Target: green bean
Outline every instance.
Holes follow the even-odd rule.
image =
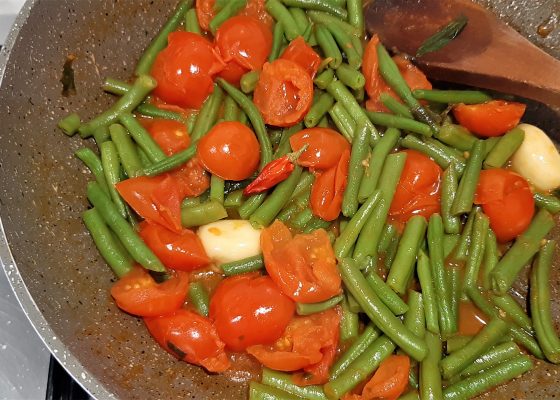
[[[460,239],[460,235],[456,234],[447,234],[445,235],[444,236],[443,244],[444,254],[444,259],[447,259],[450,255],[457,245]]]
[[[365,100],[365,91],[364,87],[363,87],[356,89],[352,89],[352,93],[358,103],[363,103]]]
[[[79,131],[82,138],[90,137],[98,127],[111,125],[116,122],[121,114],[132,112],[156,86],[157,82],[151,77],[146,75],[140,75],[136,80],[130,90],[123,96],[110,108],[92,120],[80,126]]]
[[[386,223],[383,230],[378,246],[378,253],[382,254],[386,252],[390,245],[394,237],[398,234],[397,229],[394,224],[390,223]]]
[[[395,115],[387,113],[379,112],[374,112],[366,111],[367,116],[374,124],[389,127],[391,127],[419,134],[428,137],[432,135],[432,131],[429,125],[414,120],[406,117],[402,117]]]
[[[289,11],[281,1],[275,0],[267,0],[265,4],[267,10],[277,22],[277,24],[281,24],[283,28],[286,38],[290,41],[294,40],[299,36],[303,34],[299,29],[296,22],[292,16]]]
[[[382,336],[378,338],[360,355],[335,379],[330,381],[324,385],[324,392],[329,399],[340,399],[343,395],[351,390],[358,384],[365,379],[374,371],[378,368],[382,361],[392,354],[395,349],[395,344],[386,336]]]
[[[557,214],[560,210],[560,199],[553,195],[546,195],[536,192],[533,196],[536,204],[538,208],[545,209],[553,214]]]
[[[372,150],[367,169],[361,181],[357,199],[361,202],[372,194],[376,187],[384,165],[386,157],[395,147],[400,136],[400,132],[396,129],[390,127],[385,133],[380,140]]]
[[[101,144],[100,148],[103,170],[108,187],[109,193],[115,205],[121,216],[127,219],[127,214],[125,204],[123,200],[120,196],[115,186],[120,180],[120,159],[116,147],[112,141],[108,141]]]
[[[281,157],[291,152],[292,150],[290,142],[290,138],[297,133],[303,129],[303,125],[300,123],[291,127],[283,129],[281,139],[279,144],[272,158],[276,159]]]
[[[472,376],[447,387],[444,391],[444,400],[467,400],[476,396],[502,383],[515,378],[528,371],[533,368],[533,363],[529,357],[524,355],[520,355],[485,371],[479,374]]]
[[[313,216],[307,223],[304,227],[303,231],[301,232],[306,233],[311,233],[316,230],[321,229],[328,230],[331,225],[331,222],[323,220],[322,218],[315,216]]]
[[[206,100],[203,105],[197,118],[193,129],[190,135],[192,142],[198,142],[214,125],[218,119],[218,114],[224,97],[224,93],[221,87],[217,85],[215,85],[212,93]]]
[[[107,126],[104,126],[97,128],[93,134],[94,140],[99,148],[100,144],[111,139],[108,127]]]
[[[471,212],[475,193],[483,161],[484,142],[477,140],[472,148],[469,159],[467,161],[464,173],[460,180],[456,196],[451,209],[451,213],[454,215]]]
[[[260,72],[258,71],[249,71],[241,77],[240,84],[241,89],[244,93],[248,94],[253,92],[255,89],[257,85],[260,78]]]
[[[293,396],[286,392],[280,390],[254,381],[249,381],[249,400],[294,400]],[[298,399],[302,399],[299,396]]]
[[[315,179],[314,175],[308,171],[303,171],[300,177],[300,179],[290,198],[290,201],[310,190],[311,187]]]
[[[202,34],[202,32],[195,9],[191,8],[185,15],[185,31],[198,34]]]
[[[316,126],[323,117],[334,104],[334,99],[330,94],[326,93],[322,93],[317,100],[310,109],[305,118],[305,123],[306,127],[311,128]]]
[[[348,22],[358,30],[362,34],[364,33],[365,29],[364,21],[363,4],[362,0],[347,0]]]
[[[160,162],[154,164],[143,170],[144,174],[148,176],[156,176],[176,168],[182,165],[191,159],[196,155],[197,151],[197,147],[196,143],[192,144],[186,149],[175,154],[165,159]]]
[[[440,361],[442,357],[442,348],[440,339],[438,333],[426,332],[425,339],[429,349],[427,357],[420,363],[420,391],[422,399],[431,400],[439,400],[443,399],[442,388],[442,381],[439,366]]]
[[[185,122],[185,124],[187,128],[187,132],[189,132],[189,136],[194,129],[195,124],[198,117],[199,113],[191,113],[187,118]]]
[[[418,392],[416,391],[411,391],[399,397],[399,400],[420,400],[420,397]]]
[[[501,338],[508,333],[508,324],[498,318],[494,318],[464,347],[452,353],[443,359],[440,363],[440,367],[444,378],[448,379],[457,374],[473,363],[479,357],[486,352],[493,346],[498,343]]]
[[[308,18],[305,12],[302,8],[296,7],[290,7],[289,11],[297,25],[300,32],[307,32],[311,25]],[[305,39],[306,43],[309,39]]]
[[[416,99],[448,104],[456,104],[460,103],[469,104],[475,104],[484,103],[493,99],[489,95],[481,91],[467,90],[437,90],[417,89],[412,92]]]
[[[359,206],[358,195],[361,181],[364,174],[364,161],[367,157],[368,154],[371,131],[365,123],[366,122],[358,122],[358,124],[352,145],[352,149],[349,164],[347,185],[344,193],[342,205],[342,212],[344,216],[351,217],[355,214]]]
[[[462,378],[466,378],[470,376],[476,375],[481,372],[490,368],[492,368],[501,363],[512,359],[521,354],[519,347],[514,343],[508,340],[508,342],[499,344],[494,347],[473,362],[474,363],[465,369],[458,375]]]
[[[470,286],[476,286],[479,275],[480,266],[483,258],[485,248],[485,244],[489,227],[489,220],[483,213],[477,212],[475,216],[471,237],[472,237],[469,249],[469,256],[466,263],[466,267],[463,285],[463,289]]]
[[[348,34],[336,24],[327,25],[327,27],[331,33],[337,43],[339,48],[346,56],[347,61],[350,67],[354,69],[360,69],[362,62],[362,58],[354,46],[354,43],[351,38],[352,35]],[[364,79],[364,85],[365,83],[365,77]]]
[[[485,157],[490,153],[500,140],[502,138],[498,137],[491,137],[484,140],[485,145],[484,156]]]
[[[339,258],[350,256],[350,251],[354,245],[362,229],[378,203],[381,196],[379,191],[375,191],[359,209],[353,216],[346,227],[341,233],[339,237],[336,240],[334,246],[335,255]]]
[[[341,294],[333,297],[324,301],[317,303],[296,303],[296,311],[298,315],[309,315],[321,312],[334,307],[340,303],[343,299],[345,297]]]
[[[525,232],[518,237],[513,245],[505,254],[491,273],[492,287],[495,293],[501,295],[505,294],[510,287],[520,271],[538,251],[540,249],[542,241],[548,233],[555,225],[554,219],[548,211],[541,209],[537,214]]]
[[[373,291],[365,278],[358,269],[356,262],[353,259],[345,258],[340,260],[339,267],[343,281],[350,292],[356,299],[362,308],[375,325],[395,342],[400,347],[413,358],[420,362],[426,356],[427,348],[423,340],[416,337],[409,329],[405,328],[399,320],[379,298]]]
[[[81,125],[81,121],[80,116],[76,113],[71,113],[59,121],[57,125],[66,135],[71,136],[78,132]]]
[[[224,207],[229,208],[237,208],[241,206],[243,202],[243,189],[240,189],[229,193],[225,198],[224,203]]]
[[[458,243],[454,250],[453,259],[461,262],[466,261],[468,252],[472,238],[472,233],[475,216],[479,211],[480,209],[479,207],[475,207],[470,213],[466,222],[464,226]]]
[[[310,208],[306,208],[296,213],[292,219],[291,217],[290,223],[292,227],[299,230],[303,230],[305,226],[313,217],[313,213]]]
[[[375,293],[382,301],[391,311],[394,315],[400,315],[404,314],[408,311],[408,307],[406,303],[393,291],[374,270],[366,275],[366,279],[368,283]]]
[[[352,89],[357,90],[363,88],[365,84],[365,78],[363,74],[352,67],[346,63],[342,63],[336,70],[336,75],[341,82]]]
[[[314,81],[315,85],[321,89],[325,90],[332,81],[333,81],[335,74],[334,70],[330,68],[326,68],[325,70],[318,75],[317,76]]]
[[[451,265],[446,271],[446,277],[449,284],[451,295],[449,304],[450,310],[451,327],[459,326],[459,306],[462,296],[463,298],[462,286],[461,288],[462,269],[455,265]]]
[[[238,120],[239,112],[239,108],[236,102],[230,97],[232,96],[226,96],[226,97],[223,103],[223,117],[224,121],[236,121]]]
[[[388,84],[410,108],[414,117],[429,125],[433,133],[437,132],[438,128],[433,118],[421,104],[416,100],[394,61],[382,44],[377,44],[377,50],[379,67],[379,71],[381,75]]]
[[[331,33],[326,26],[320,24],[315,25],[315,35],[319,46],[323,52],[325,60],[330,60],[329,65],[331,68],[336,69],[341,65],[342,61],[342,54],[334,38]]]
[[[193,282],[189,284],[188,294],[190,301],[193,305],[198,313],[203,316],[208,317],[209,311],[209,295],[202,283],[198,282]]]
[[[156,106],[152,104],[146,103],[141,103],[136,109],[137,113],[147,117],[165,119],[177,121],[185,124],[186,118],[182,114],[173,111],[161,109]]]
[[[259,255],[228,263],[222,264],[220,267],[226,276],[231,276],[257,271],[264,268],[264,261],[262,255]]]
[[[190,207],[183,208],[181,211],[181,218],[183,227],[187,228],[205,225],[222,219],[227,218],[228,214],[223,205],[215,201],[211,201]]]
[[[483,267],[481,279],[482,286],[485,290],[489,290],[491,287],[491,281],[490,276],[492,271],[498,263],[499,259],[499,251],[497,245],[497,241],[495,235],[491,229],[489,229],[487,236],[485,240],[485,247],[483,263]]]
[[[114,237],[96,208],[92,208],[82,214],[83,220],[94,241],[97,248],[104,259],[116,275],[120,278],[127,274],[133,268],[133,260],[129,253],[117,243],[117,239]]]
[[[225,197],[224,188],[225,184],[224,180],[215,175],[212,174],[210,184],[210,197],[209,197],[211,201],[215,201],[221,204],[225,203],[224,202],[224,195]]]
[[[272,370],[267,368],[263,368],[262,379],[262,383],[284,391],[292,395],[291,400],[295,395],[299,398],[310,400],[327,400],[322,388],[314,385],[305,387],[296,385],[292,379],[292,375]]]
[[[119,213],[109,197],[101,188],[97,182],[89,182],[87,189],[88,198],[91,203],[99,212],[105,222],[118,237],[126,249],[137,262],[144,267],[155,272],[166,272],[166,268],[145,244],[135,231]]]
[[[351,25],[347,22],[328,13],[320,11],[308,10],[307,14],[312,21],[317,24],[323,24],[326,26],[335,25],[339,28],[343,30],[349,35],[360,36],[361,32],[355,27]]]
[[[126,94],[132,87],[130,84],[113,78],[106,78],[103,85],[103,90],[109,93],[116,95],[122,96]]]
[[[105,193],[109,194],[109,190],[102,164],[101,160],[91,149],[87,148],[81,148],[75,152],[75,156],[83,162],[86,166],[92,173],[102,189]]]
[[[201,204],[201,196],[197,197],[185,197],[181,203],[181,208],[190,207]]]
[[[247,0],[228,0],[223,7],[212,19],[209,24],[209,29],[214,35],[218,29],[225,21],[238,13],[242,9],[247,5]]]
[[[504,313],[506,318],[512,321],[521,327],[529,332],[533,331],[533,326],[531,320],[522,308],[508,293],[503,296],[490,295],[490,298],[496,307],[497,307]]]
[[[143,150],[139,147],[137,147],[137,153],[141,163],[142,167],[143,168],[147,168],[151,166],[153,164],[149,158]]]
[[[388,286],[396,292],[402,295],[406,292],[409,282],[413,275],[414,265],[419,248],[427,227],[426,219],[422,216],[416,215],[409,219],[406,225],[398,247],[397,253],[394,260],[387,279]]]
[[[281,22],[277,22],[274,27],[273,34],[273,39],[271,51],[269,55],[268,61],[271,62],[277,59],[280,55],[284,40],[284,27]]]
[[[352,296],[348,292],[341,304],[341,318],[340,322],[339,329],[340,342],[346,342],[352,340],[358,336],[359,326],[359,318],[358,313],[350,309],[348,298]]]
[[[321,0],[281,0],[286,5],[292,7],[298,7],[313,10],[326,12],[331,14],[344,20],[347,18],[347,11],[343,8]]]
[[[537,258],[533,266],[531,273],[530,307],[533,318],[533,324],[538,342],[548,360],[556,364],[560,363],[560,340],[555,330],[551,312],[550,275],[550,271],[552,264],[556,242],[551,240],[544,245]]]
[[[413,290],[408,290],[408,305],[409,309],[404,316],[403,323],[406,328],[410,330],[416,337],[423,339],[425,335],[426,331],[425,319],[425,315],[423,303],[423,298],[422,294],[418,292]]]
[[[488,169],[491,168],[501,168],[519,148],[523,142],[525,133],[521,128],[515,128],[505,134],[488,154],[484,160],[484,168]]]
[[[351,143],[353,139],[353,133],[356,129],[356,124],[351,116],[341,103],[337,102],[329,111],[329,115],[335,124],[337,128],[346,139]]]
[[[456,234],[460,232],[461,226],[460,218],[451,214],[451,209],[458,186],[458,176],[453,162],[443,173],[442,181],[441,202],[441,211],[445,232],[449,234]]]
[[[408,107],[400,102],[392,96],[385,92],[379,96],[379,100],[383,103],[383,105],[397,116],[406,118],[413,119],[413,116]]]
[[[400,241],[400,237],[399,235],[395,235],[391,240],[390,244],[385,253],[384,258],[384,266],[386,270],[390,269],[391,266],[393,262],[397,252],[399,243]]]
[[[165,154],[149,133],[138,121],[132,114],[124,113],[119,116],[119,120],[123,126],[127,129],[132,137],[139,146],[146,154],[152,162],[156,163],[165,159],[166,155]]]
[[[136,147],[129,135],[123,126],[118,124],[114,124],[109,127],[111,138],[117,149],[124,169],[129,178],[133,178],[142,175],[142,165],[137,152]]]
[[[359,260],[364,258],[370,255],[375,261],[377,258],[377,250],[384,224],[387,218],[388,212],[402,172],[406,158],[406,153],[402,153],[391,154],[387,156],[381,175],[379,179],[378,188],[381,193],[381,198],[378,205],[367,221],[359,235],[354,252],[353,257]]]
[[[417,265],[417,272],[422,291],[425,313],[427,330],[438,335],[439,332],[437,299],[433,282],[430,261],[426,254],[421,250],[419,251]]]
[[[438,165],[444,169],[447,169],[453,162],[459,175],[464,170],[465,166],[464,158],[458,156],[449,148],[442,144],[438,145],[433,141],[423,141],[415,136],[413,135],[408,135],[401,140],[401,146],[410,149],[416,150],[422,152],[435,161]]]
[[[433,214],[430,218],[428,226],[428,241],[429,253],[434,281],[434,286],[438,305],[439,327],[442,334],[447,335],[456,331],[457,327],[452,318],[451,299],[451,295],[449,285],[445,272],[445,268],[443,254],[443,223],[440,214]]]
[[[180,2],[175,11],[157,35],[146,49],[140,59],[135,70],[135,74],[139,76],[143,74],[147,74],[149,73],[156,58],[159,52],[167,46],[167,39],[169,34],[177,29],[183,20],[188,10],[192,8],[193,2],[192,0],[185,0]]]
[[[356,358],[360,356],[379,336],[379,330],[369,323],[360,335],[344,352],[336,361],[330,369],[330,380],[333,380],[340,376]]]
[[[460,125],[446,123],[441,126],[438,133],[434,135],[437,139],[444,143],[457,149],[463,151],[470,151],[475,142],[476,142],[477,138],[473,135],[465,128]]]
[[[448,354],[452,353],[465,346],[472,340],[473,336],[463,335],[456,335],[448,338],[447,337],[446,346],[446,350],[447,354]]]

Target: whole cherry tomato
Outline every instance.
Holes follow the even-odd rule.
[[[298,164],[302,166],[318,169],[327,169],[336,165],[345,151],[350,150],[350,143],[340,134],[330,128],[315,128],[305,129],[295,134],[290,137],[290,145],[294,152],[300,150],[303,146],[308,145],[308,147],[298,159]]]

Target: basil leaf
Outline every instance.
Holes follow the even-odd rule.
[[[461,14],[460,16],[443,27],[427,39],[424,42],[417,50],[416,57],[420,57],[425,54],[439,50],[447,45],[458,36],[468,23],[468,18]]]

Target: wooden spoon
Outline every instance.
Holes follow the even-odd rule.
[[[413,56],[421,44],[442,27],[462,14],[468,18],[468,24],[460,35],[443,48],[435,52],[426,54],[416,59],[416,63],[430,78],[475,86],[513,94],[543,102],[552,105],[560,106],[560,62],[534,45],[514,30],[498,19],[488,10],[468,0],[374,0],[366,6],[366,25],[369,32],[378,34],[382,42],[388,47]]]

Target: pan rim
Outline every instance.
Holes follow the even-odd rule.
[[[17,300],[35,331],[50,353],[60,364],[92,398],[107,399],[116,398],[114,394],[108,391],[100,381],[91,374],[87,370],[54,332],[32,297],[20,273],[12,253],[2,221],[2,213],[0,208],[0,263]],[[14,22],[4,45],[0,51],[0,89],[2,84],[11,53],[19,37],[21,29],[26,23],[34,7],[40,0],[27,0]]]

